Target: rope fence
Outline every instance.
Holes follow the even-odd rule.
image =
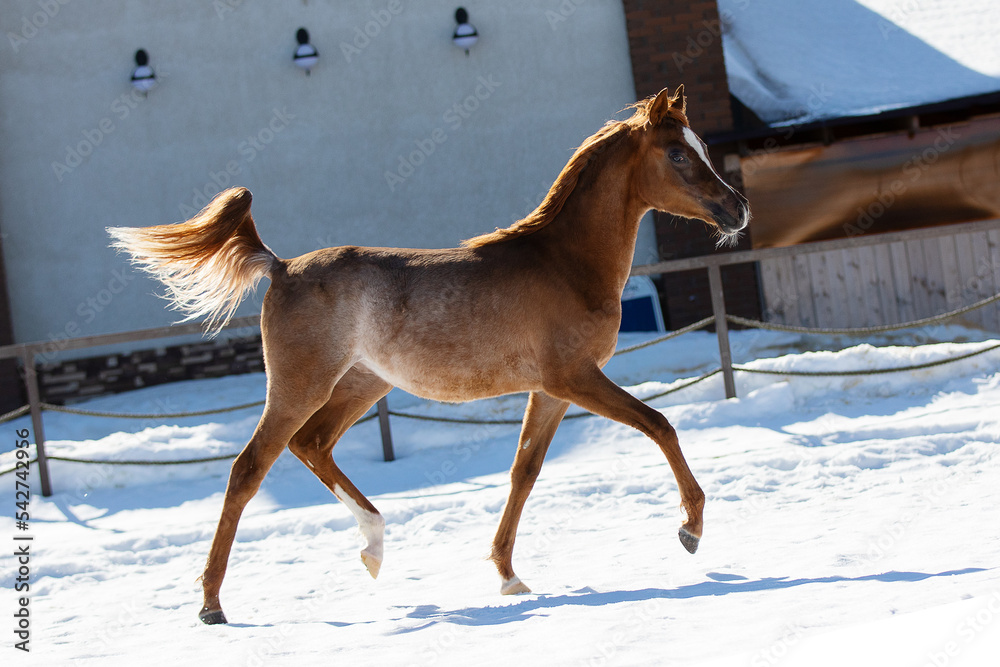
[[[904,323],[853,328],[819,328],[771,323],[741,317],[733,315],[726,315],[726,320],[732,323],[754,328],[783,332],[828,335],[865,335],[889,332],[941,323],[950,319],[1000,301],[1000,293],[963,307],[935,316],[920,319]]]
[[[522,425],[522,419],[503,419],[489,420],[439,417],[390,411],[389,414],[396,417],[405,418],[422,421],[471,425]],[[657,399],[682,390],[709,378],[721,372],[722,368],[717,368],[700,376],[688,379],[683,383],[667,390],[639,399],[645,402]],[[563,420],[595,416],[594,413],[585,412],[564,415]]]
[[[617,350],[614,354],[614,356],[625,354],[658,344],[687,333],[699,330],[714,323],[716,317],[713,315],[676,330],[665,335],[640,343]]]
[[[834,371],[805,371],[790,369],[756,369],[741,365],[733,365],[733,370],[749,373],[791,376],[816,377],[873,375],[921,370],[959,361],[1000,349],[1000,342],[985,348],[953,357],[916,364],[889,368]],[[102,460],[48,455],[48,460],[84,464],[115,465],[180,465],[204,463],[235,459],[238,453],[217,456],[174,460]],[[389,415],[399,418],[439,423],[469,425],[521,425],[522,419],[501,419],[491,420],[439,417],[389,410]],[[262,405],[262,401],[232,407],[194,413],[178,413],[158,415],[132,414],[77,410],[59,410],[77,415],[119,418],[132,417],[139,418],[200,416],[208,414],[229,412]],[[654,400],[683,390],[717,375],[723,371],[718,367],[699,376],[691,378],[675,387],[641,398],[644,402]],[[565,415],[564,420],[596,416],[590,411]],[[377,414],[373,413],[358,420],[355,425],[376,419]],[[15,469],[0,471],[0,476],[12,473]],[[32,459],[29,464],[37,462],[37,459]]]
[[[178,419],[226,413],[265,405],[265,401],[261,400],[229,407],[208,410],[168,413],[122,413],[118,412],[89,410],[64,406],[44,402],[39,405],[45,411],[92,417],[132,419]],[[613,354],[616,356],[643,349],[708,326],[715,321],[713,315],[662,336],[618,350]],[[30,410],[30,405],[25,405],[0,416],[0,424],[7,422],[27,414]],[[407,418],[420,419],[420,416],[390,411],[389,415]],[[482,424],[506,423],[486,420]],[[438,418],[440,422],[448,423],[453,420]],[[373,414],[365,418],[365,420],[374,418]],[[463,420],[456,420],[460,423],[471,423]],[[518,420],[510,423],[522,423]]]
[[[261,400],[234,406],[207,410],[170,413],[122,413],[106,411],[97,411],[73,408],[46,403],[42,403],[41,407],[45,410],[60,413],[83,416],[110,418],[139,419],[178,419],[219,414],[237,411],[254,407],[259,407],[265,404],[265,400]]]
[[[122,460],[112,459],[108,460],[90,459],[52,455],[45,457],[50,461],[58,461],[81,464],[114,465],[134,466],[139,465],[180,465],[206,463],[235,459],[239,452],[208,457],[171,460]],[[264,403],[262,402],[238,406],[234,408],[220,409],[219,412],[228,412]],[[360,424],[375,419],[378,415],[370,414],[358,420],[354,425]],[[0,476],[15,472],[16,468],[3,471],[0,471]],[[123,416],[115,413],[107,413],[119,418]],[[29,465],[37,462],[37,458],[29,461]],[[79,414],[85,414],[82,410]],[[106,416],[102,413],[98,416]],[[91,413],[85,416],[93,416]]]
[[[0,424],[7,422],[27,414],[30,410],[30,405],[26,405],[6,413],[0,416]]]
[[[115,465],[174,465],[193,464],[211,462],[234,459],[239,453],[233,453],[209,457],[188,459],[170,460],[103,460],[66,457],[49,455],[47,460],[84,464]]]
[[[749,373],[808,377],[850,376],[867,375],[875,375],[920,370],[943,365],[977,356],[1000,348],[1000,342],[988,347],[969,353],[924,363],[881,369],[864,369],[837,371],[809,371],[789,369],[755,369],[740,365],[734,365],[733,370]]]
[[[232,453],[219,456],[174,460],[102,460],[48,455],[47,460],[84,464],[113,465],[177,465],[206,463],[234,459],[239,453]],[[505,419],[487,420],[439,417],[392,411],[388,411],[391,416],[408,419],[432,422],[469,425],[521,425],[522,419],[510,420]],[[719,374],[722,369],[717,368],[697,377],[689,379],[676,387],[642,398],[643,401],[650,401],[680,391]],[[72,414],[120,418],[126,415],[93,411],[73,411]],[[582,412],[564,416],[564,420],[596,416],[592,413]],[[255,403],[232,408],[220,409],[219,412],[228,412],[259,404]],[[375,419],[377,415],[373,413],[358,420],[354,425]],[[0,472],[0,477],[15,471],[14,469]],[[176,413],[186,416],[194,416],[187,413]],[[35,463],[38,459],[32,459],[28,464]]]
[[[759,329],[806,334],[835,335],[869,335],[935,324],[1000,301],[1000,293],[961,308],[935,316],[899,324],[852,328],[815,328],[769,323],[727,314],[717,308],[716,314],[664,335],[616,350],[615,357],[655,345],[721,321]],[[999,342],[976,351],[934,361],[890,368],[825,371],[810,371],[790,369],[760,369],[729,363],[663,391],[640,399],[644,401],[654,400],[690,387],[721,373],[728,373],[730,378],[733,371],[748,373],[806,377],[861,376],[921,370],[959,361],[1000,349]],[[45,403],[38,403],[41,410],[82,416],[105,418],[158,420],[206,416],[226,413],[263,406],[266,402],[262,400],[222,408],[174,413],[124,413],[81,409]],[[521,425],[522,419],[472,419],[430,416],[389,410],[386,406],[384,414],[374,412],[358,420],[357,425],[380,417],[383,430],[383,445],[387,460],[391,460],[391,439],[387,444],[388,416],[407,419],[449,424],[480,425]],[[106,465],[178,465],[206,463],[236,458],[236,453],[216,456],[166,461],[148,460],[102,460],[46,455],[47,460],[83,464]],[[25,405],[0,416],[0,424],[29,414],[31,406]],[[720,352],[723,348],[721,338],[727,336],[725,349],[728,353],[728,329],[721,325],[716,329],[720,336]],[[574,419],[592,416],[588,411],[566,415],[563,419]],[[15,472],[15,469],[0,471],[0,477]],[[38,462],[36,458],[29,461],[29,465]],[[728,355],[724,354],[724,362],[728,360]]]
[[[1000,301],[1000,293],[972,304],[940,315],[897,324],[852,328],[821,328],[771,323],[727,314],[725,319],[731,323],[753,328],[783,332],[825,335],[862,335],[889,332],[941,323],[947,320]],[[47,411],[84,416],[131,419],[178,419],[219,414],[263,406],[265,401],[261,400],[228,407],[207,410],[167,413],[126,413],[80,409],[41,402],[42,409]],[[709,326],[715,322],[715,316],[709,316],[686,326],[658,337],[616,350],[614,356],[622,355],[652,346]],[[734,370],[751,373],[764,373],[794,375],[858,375],[894,372],[898,369],[817,372],[801,371],[771,371],[732,365]],[[488,424],[520,424],[521,420],[470,420],[439,417],[430,417],[390,411],[391,416],[406,418],[432,420],[444,423]],[[29,413],[30,405],[25,405],[0,416],[0,425]],[[956,357],[955,361],[987,351],[983,350],[966,356]],[[585,415],[566,415],[565,419]],[[919,367],[906,367],[897,370],[915,369]],[[722,371],[717,368],[710,376]],[[660,396],[653,396],[644,400],[651,400]],[[372,419],[375,415],[370,415],[364,419]]]

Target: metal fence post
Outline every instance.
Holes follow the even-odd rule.
[[[382,442],[384,461],[389,462],[395,460],[389,420],[389,415],[387,397],[383,397],[378,401],[377,406],[378,416]]]
[[[731,353],[729,343],[724,297],[724,293],[720,265],[714,263],[707,266],[709,277],[711,299],[720,354],[720,358],[725,388],[726,398],[736,398],[736,392],[733,374]]]
[[[42,495],[47,497],[52,495],[47,458],[45,451],[45,442],[42,418],[41,404],[35,365],[35,348],[25,347],[21,356],[24,367],[24,379],[28,396],[36,447],[36,453],[41,483]]]

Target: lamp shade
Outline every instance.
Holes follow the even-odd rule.
[[[304,28],[300,28],[296,34],[298,45],[293,56],[293,62],[298,66],[308,72],[313,67],[317,64],[319,55],[317,49],[309,43],[309,32]]]
[[[468,22],[468,13],[464,8],[460,7],[455,11],[455,18],[457,26],[453,34],[453,43],[460,48],[464,49],[468,54],[468,50],[478,42],[478,33],[475,27]]]
[[[149,65],[149,57],[147,53],[143,48],[136,51],[134,58],[136,65],[131,77],[131,85],[139,92],[146,93],[154,87],[157,83],[156,76],[153,70]]]

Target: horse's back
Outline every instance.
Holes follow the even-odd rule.
[[[321,250],[284,262],[284,270],[275,274],[262,311],[266,339],[281,340],[281,348],[302,345],[318,354],[332,355],[331,363],[340,364],[345,355],[390,382],[416,394],[440,400],[457,401],[535,389],[541,385],[539,342],[556,305],[540,297],[539,283],[526,268],[514,266],[499,253],[465,248],[435,250],[340,247]]]

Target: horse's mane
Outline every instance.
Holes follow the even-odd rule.
[[[549,224],[562,209],[566,201],[577,185],[584,170],[595,157],[603,153],[633,131],[644,127],[651,122],[650,112],[655,96],[637,102],[625,108],[634,110],[633,116],[625,120],[611,120],[579,146],[558,176],[542,202],[532,213],[508,227],[463,241],[462,245],[470,249],[500,242],[535,232]],[[671,104],[659,122],[669,118],[685,126],[689,125],[682,103],[674,107],[674,101],[683,100],[680,88],[670,100]]]

